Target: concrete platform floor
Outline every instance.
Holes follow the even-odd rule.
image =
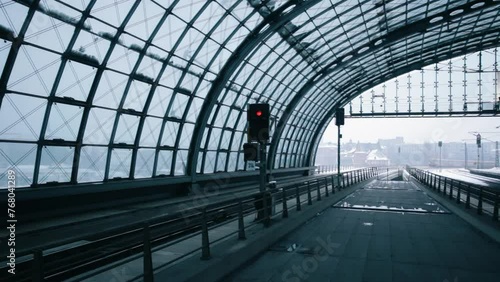
[[[433,282],[500,281],[500,245],[494,242],[457,216],[450,213],[423,192],[407,182],[374,181],[370,186],[356,191],[279,242],[258,258],[226,279],[225,281],[326,281],[342,282],[371,281],[395,282],[426,281]],[[371,208],[362,209],[365,205]],[[376,209],[372,206],[383,206]]]

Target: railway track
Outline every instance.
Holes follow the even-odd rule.
[[[87,272],[103,266],[143,252],[144,226],[149,225],[151,243],[152,247],[164,245],[200,230],[202,214],[199,207],[194,207],[189,209],[180,211],[173,214],[151,220],[119,227],[97,235],[84,238],[76,238],[68,239],[68,242],[80,242],[68,248],[51,251],[47,249],[55,247],[49,244],[41,245],[41,249],[48,250],[42,253],[43,260],[35,262],[33,253],[25,252],[18,253],[18,261],[16,265],[16,273],[14,280],[7,272],[6,262],[2,262],[0,281],[33,281],[33,271],[35,263],[43,264],[43,276],[46,281],[61,281]],[[209,226],[220,223],[238,214],[239,201],[242,201],[243,213],[247,215],[255,212],[254,204],[255,196],[259,193],[252,192],[236,199],[232,198],[227,200],[211,203],[205,207],[207,222]],[[281,187],[289,189],[298,185],[300,194],[308,192],[305,183],[309,182],[315,185],[320,181],[322,185],[327,177],[332,175],[319,175],[310,177],[283,181]],[[255,191],[255,187],[241,189],[237,192]],[[281,193],[277,193],[277,201],[281,200]]]

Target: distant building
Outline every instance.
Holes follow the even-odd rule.
[[[377,149],[371,151],[370,152],[367,156],[366,160],[366,164],[369,166],[389,166],[390,164],[390,162],[388,158],[381,150]]]

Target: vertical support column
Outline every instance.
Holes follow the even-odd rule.
[[[341,143],[340,141],[341,137],[340,125],[337,125],[338,131],[337,142],[338,140],[337,149],[337,175],[339,187],[339,191],[341,189],[340,185],[341,171],[341,165],[340,167],[341,159],[341,149],[340,151]],[[346,186],[344,185],[343,185],[344,187]]]
[[[446,195],[447,178],[445,177],[444,177],[443,192],[444,195]]]
[[[43,264],[43,254],[42,250],[35,250],[33,254],[32,278],[32,282],[40,282],[45,281],[44,277]]]
[[[494,221],[498,221],[499,219],[499,210],[500,198],[500,194],[498,191],[495,195],[495,199],[493,215],[493,219]]]
[[[311,192],[310,182],[307,182],[307,187],[308,201],[308,205],[312,205],[312,201]]]
[[[321,201],[321,195],[320,186],[320,182],[318,178],[317,183],[317,201]]]
[[[332,194],[335,194],[335,184],[333,175],[331,175],[331,179],[332,189],[331,193],[332,191]]]
[[[467,209],[471,208],[470,207],[470,196],[471,188],[471,184],[468,184],[467,189],[467,193],[465,207]]]
[[[483,189],[484,188],[480,187],[478,203],[477,210],[477,214],[481,215],[482,214],[483,198]]]
[[[259,168],[260,176],[260,192],[262,193],[266,191],[266,181],[267,175],[266,169],[267,171],[266,165],[267,167],[266,160],[266,147],[264,142],[260,142],[259,144],[260,158]]]
[[[301,203],[300,199],[299,184],[297,184],[296,187],[296,209],[297,211],[301,211]]]
[[[325,185],[325,197],[329,197],[328,185],[328,181],[326,176],[324,179]]]
[[[450,179],[450,188],[449,199],[452,199],[453,197],[453,185],[454,179]]]
[[[284,218],[288,218],[287,198],[286,191],[286,187],[283,187],[282,190],[282,202],[283,204],[282,209],[283,209],[282,213],[282,217]]]
[[[441,191],[441,176],[438,176],[438,181],[437,192],[440,193]]]
[[[152,255],[150,237],[150,229],[149,224],[146,224],[144,228],[144,234],[143,253],[143,276],[144,282],[153,282],[154,280],[153,270]]]
[[[202,239],[202,253],[201,260],[209,260],[211,257],[210,253],[209,238],[207,222],[206,209],[206,207],[204,207],[202,213],[202,233],[201,231]]]
[[[239,200],[238,205],[238,240],[245,240],[246,238],[244,223],[243,208],[242,202],[243,201]]]
[[[271,193],[266,191],[263,196],[264,204],[263,202],[264,214],[264,227],[269,227],[270,225],[270,220],[272,205],[272,195]]]

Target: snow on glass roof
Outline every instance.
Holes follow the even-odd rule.
[[[320,137],[337,107],[345,105],[362,92],[393,77],[441,60],[499,45],[499,1],[427,1],[373,0],[325,1],[315,0],[275,1],[253,0],[196,0],[136,1],[118,0],[12,1],[0,0],[0,188],[6,185],[7,169],[16,168],[18,186],[52,186],[55,182],[72,184],[120,179],[133,179],[245,170],[241,148],[246,139],[246,108],[248,103],[265,102],[271,106],[273,132],[269,153],[272,167],[279,168],[311,166]]]

